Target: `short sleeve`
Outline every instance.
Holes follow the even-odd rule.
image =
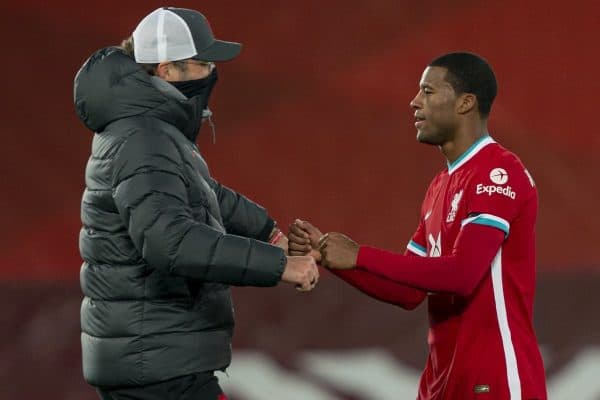
[[[475,173],[468,186],[467,193],[467,217],[460,223],[463,227],[470,223],[490,226],[499,229],[509,236],[511,223],[519,213],[527,198],[536,190],[535,185],[531,176],[517,158],[512,159],[507,156],[504,160],[490,167],[482,167]]]
[[[427,254],[426,248],[425,231],[424,222],[422,218],[420,223],[412,237],[407,246],[408,251],[415,254],[419,256],[426,256]]]
[[[421,211],[419,220],[419,224],[415,232],[411,238],[407,246],[407,251],[413,254],[424,257],[427,256],[427,249],[426,234],[425,221],[428,217],[430,212],[429,201],[431,200],[433,189],[437,184],[440,175],[438,174],[431,182],[427,190],[421,207]]]

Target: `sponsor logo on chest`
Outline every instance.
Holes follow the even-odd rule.
[[[476,195],[486,194],[489,196],[496,194],[503,195],[510,198],[514,200],[516,197],[516,192],[512,190],[511,185],[504,186],[508,181],[508,173],[502,168],[494,168],[490,173],[490,180],[496,185],[490,185],[478,184],[476,187]]]

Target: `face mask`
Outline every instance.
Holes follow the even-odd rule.
[[[169,82],[183,94],[188,98],[194,98],[192,97],[202,96],[203,98],[201,102],[208,104],[208,100],[212,90],[218,79],[217,71],[215,67],[207,77],[200,79],[184,81],[177,81]]]
[[[168,82],[189,99],[192,99],[193,105],[196,114],[196,118],[192,117],[196,124],[190,124],[188,128],[184,133],[190,140],[195,141],[201,124],[204,119],[208,118],[210,124],[213,131],[213,141],[215,141],[215,134],[214,127],[210,118],[211,112],[208,108],[208,104],[211,93],[218,79],[217,71],[215,67],[210,74],[205,78],[194,80]]]

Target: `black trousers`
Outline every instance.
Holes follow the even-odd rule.
[[[137,387],[115,388],[97,388],[97,392],[102,400],[220,400],[225,398],[216,378],[213,373],[200,373],[178,377],[170,380],[149,385]]]

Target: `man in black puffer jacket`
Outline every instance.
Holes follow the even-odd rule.
[[[202,120],[210,116],[208,100],[217,78],[214,62],[232,59],[240,52],[240,44],[215,40],[206,18],[196,11],[176,8],[160,8],[141,20],[127,46],[101,49],[86,61],[75,78],[74,93],[77,114],[87,127],[95,132],[86,172],[86,188],[83,195],[81,213],[83,225],[79,245],[83,263],[80,277],[84,298],[81,309],[83,370],[86,381],[97,387],[102,398],[177,399],[181,398],[210,399],[224,398],[213,372],[228,367],[231,357],[231,340],[234,323],[229,285],[272,286],[283,280],[303,291],[311,290],[319,277],[313,257],[286,257],[287,240],[263,208],[214,180],[195,143]]]

